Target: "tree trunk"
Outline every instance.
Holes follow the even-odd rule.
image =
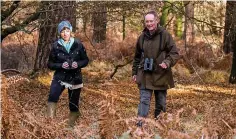
[[[227,1],[226,6],[225,20],[224,35],[224,40],[223,44],[224,42],[223,49],[226,54],[227,54],[231,52],[233,52],[233,47],[236,47],[236,23],[235,25],[236,21],[236,2],[232,1]]]
[[[39,32],[39,40],[36,54],[36,58],[34,66],[34,71],[35,71],[46,68],[47,66],[47,61],[49,56],[50,48],[52,44],[57,38],[57,26],[61,20],[67,20],[71,22],[72,26],[74,27],[73,30],[75,30],[76,23],[75,6],[75,0],[74,2],[66,1],[56,2],[58,1],[44,1],[41,3],[45,6],[43,6],[43,11],[47,11],[41,13],[40,18],[41,24]]]
[[[236,84],[236,52],[235,51],[236,49],[234,49],[233,58],[233,60],[231,72],[229,80],[230,83],[235,84]],[[236,45],[236,44],[235,43],[235,45]]]
[[[100,4],[102,5],[99,5],[96,11],[94,11],[93,15],[92,19],[93,17],[93,36],[92,38],[93,42],[98,43],[100,43],[106,39],[106,32],[107,16],[107,10],[105,5],[104,4]]]
[[[167,5],[169,3],[165,2],[164,1],[164,5],[162,9],[162,14],[160,18],[160,24],[161,26],[165,26],[168,18],[168,11],[169,9]]]
[[[194,19],[193,21],[194,15],[194,2],[190,1],[190,2],[188,1],[183,2],[188,5],[185,6],[185,38],[183,39],[186,39],[186,45],[192,45],[192,44],[194,41],[194,35],[195,37],[194,30]]]
[[[176,20],[176,31],[175,32],[176,36],[182,38],[183,34],[182,28],[183,26],[182,20],[183,16],[181,15],[177,15]]]
[[[225,20],[224,37],[224,42],[223,49],[226,54],[232,52],[233,52],[233,60],[231,72],[229,80],[230,83],[235,84],[236,84],[236,23],[236,3],[233,1],[227,1],[226,6]]]

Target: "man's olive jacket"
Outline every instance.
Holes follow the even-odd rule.
[[[136,44],[136,48],[133,65],[132,70],[132,75],[137,75],[137,77],[136,81],[140,89],[142,88],[154,90],[164,90],[175,87],[174,86],[174,82],[172,73],[171,69],[176,63],[179,58],[179,54],[177,48],[173,39],[171,35],[164,28],[159,26],[153,34],[151,35],[147,29],[145,28],[142,33],[139,37]],[[144,71],[144,59],[146,58],[153,59],[153,71]],[[159,66],[163,61],[169,67],[166,69],[164,69]]]

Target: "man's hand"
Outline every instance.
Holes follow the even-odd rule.
[[[136,83],[136,81],[137,75],[133,75],[132,78],[135,83]]]
[[[72,68],[74,69],[78,68],[78,63],[74,61],[73,63],[72,61]]]
[[[160,64],[159,65],[160,67],[164,69],[167,69],[167,64],[163,62]]]
[[[68,62],[64,62],[62,65],[62,68],[67,69],[69,69],[69,65]]]

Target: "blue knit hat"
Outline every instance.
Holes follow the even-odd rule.
[[[72,26],[69,21],[65,20],[61,22],[60,22],[58,26],[58,33],[60,33],[63,29],[63,28],[67,27],[66,28],[70,29],[71,32],[72,30]]]

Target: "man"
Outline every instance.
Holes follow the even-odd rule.
[[[145,28],[142,33],[139,37],[137,41],[136,48],[132,70],[133,81],[137,83],[140,91],[140,102],[138,106],[138,117],[139,121],[137,124],[138,126],[142,126],[142,119],[147,117],[150,105],[151,97],[153,90],[155,95],[155,108],[154,117],[157,118],[161,111],[166,112],[166,101],[167,89],[174,87],[174,83],[172,74],[171,67],[175,65],[179,57],[178,51],[174,42],[171,36],[164,28],[159,26],[159,19],[155,11],[150,11],[145,14],[144,19],[145,24]]]

